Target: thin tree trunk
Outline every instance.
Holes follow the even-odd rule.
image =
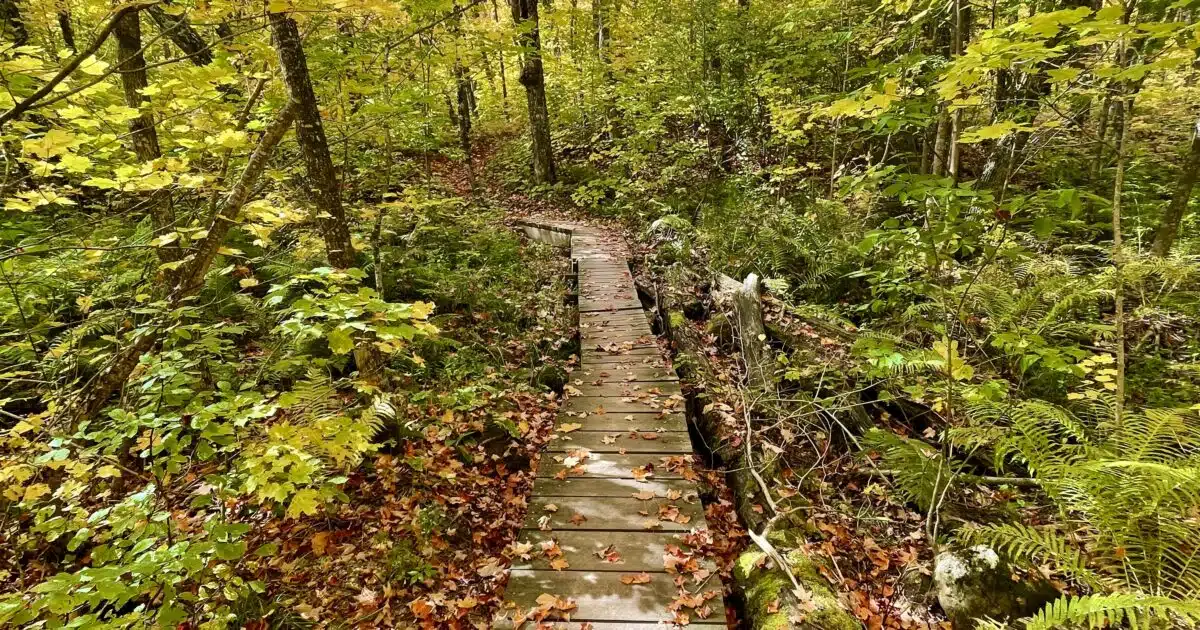
[[[73,53],[77,51],[77,47],[71,14],[69,10],[62,10],[57,13],[57,21],[65,44]]]
[[[3,22],[4,35],[10,38],[15,47],[25,46],[28,42],[29,34],[17,0],[0,0],[0,18]]]
[[[275,47],[278,53],[285,83],[296,109],[296,133],[307,171],[307,183],[310,195],[317,208],[317,221],[325,244],[328,262],[337,268],[346,269],[356,266],[355,253],[340,197],[338,181],[311,81],[297,25],[290,17],[280,13],[270,13],[270,19]]]
[[[338,179],[330,153],[298,28],[294,20],[284,14],[272,12],[269,16],[274,44],[278,52],[284,81],[296,110],[296,135],[306,167],[310,197],[315,203],[319,228],[325,244],[328,263],[337,268],[348,269],[356,266],[356,257],[348,224],[341,201]],[[370,380],[379,380],[382,372],[383,360],[377,348],[368,342],[360,342],[354,351],[355,362],[360,374]]]
[[[117,41],[118,57],[121,61],[120,74],[126,102],[129,107],[141,110],[149,99],[142,94],[148,85],[145,59],[142,52],[140,21],[140,12],[130,12],[125,15],[116,26],[114,34]],[[139,116],[130,122],[130,139],[137,158],[144,163],[152,162],[162,157],[153,112],[143,110]],[[155,237],[167,234],[174,230],[175,224],[171,195],[168,189],[159,189],[144,197],[152,221]],[[183,255],[177,243],[170,243],[157,249],[160,260],[165,263],[177,262]],[[167,273],[168,278],[173,274]]]
[[[1118,427],[1122,425],[1125,397],[1125,364],[1126,360],[1125,341],[1124,284],[1123,272],[1124,266],[1123,240],[1121,223],[1122,215],[1122,195],[1125,176],[1126,160],[1126,147],[1129,123],[1132,114],[1127,96],[1123,96],[1114,101],[1116,145],[1116,159],[1112,205],[1112,260],[1114,267],[1114,298],[1115,302],[1114,327],[1116,350],[1116,370],[1117,368],[1114,414],[1114,419]]]
[[[200,36],[183,15],[173,15],[168,13],[160,6],[151,6],[148,10],[151,17],[158,27],[174,45],[184,52],[193,63],[198,66],[205,66],[212,63],[213,57],[209,44]]]
[[[239,180],[230,190],[219,211],[210,218],[208,233],[193,252],[178,276],[178,282],[168,296],[170,311],[182,304],[199,290],[229,231],[236,223],[241,210],[249,198],[273,151],[293,122],[293,107],[286,107],[267,128],[243,170]],[[104,369],[83,388],[78,395],[64,407],[63,416],[71,434],[83,422],[95,416],[128,379],[142,355],[150,351],[157,343],[166,321],[149,327],[128,346],[119,351]]]
[[[1155,255],[1165,257],[1169,252],[1176,239],[1183,219],[1192,196],[1193,189],[1200,174],[1200,118],[1198,118],[1194,127],[1189,151],[1184,163],[1171,200],[1157,229],[1152,250]]]
[[[502,108],[505,121],[509,120],[507,76],[505,58],[503,48],[498,51],[499,70],[502,94]],[[498,25],[501,22],[498,14],[498,4],[496,0],[491,0],[493,11],[493,18]]]
[[[456,81],[457,103],[458,109],[458,123],[460,144],[465,156],[468,175],[468,181],[471,191],[475,191],[475,185],[472,158],[471,139],[472,120],[471,101],[471,87],[466,69],[456,59],[454,70]]]
[[[936,124],[936,133],[933,148],[933,160],[932,173],[936,176],[944,176],[947,170],[949,145],[951,133],[951,120],[947,107],[943,104],[940,108]]]
[[[531,148],[534,182],[539,184],[555,182],[556,178],[550,134],[550,124],[546,96],[539,27],[538,8],[536,0],[510,0],[513,19],[520,32],[517,38],[517,44],[523,50],[520,80],[526,91],[531,138]]]
[[[959,178],[959,172],[961,160],[959,138],[961,134],[963,109],[959,108],[952,113],[950,124],[949,151],[947,169],[950,176],[957,182]],[[953,16],[952,58],[962,55],[966,36],[964,20],[964,9],[960,0],[954,0],[952,4]]]

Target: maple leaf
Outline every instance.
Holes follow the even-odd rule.
[[[427,619],[432,615],[434,608],[431,604],[424,599],[418,599],[410,603],[409,606],[410,611],[419,619]]]
[[[565,558],[556,558],[549,563],[549,566],[553,569],[557,571],[562,571],[570,566]]]
[[[569,433],[577,430],[583,427],[583,425],[579,423],[568,423],[564,424],[560,424],[555,430],[561,433]]]
[[[378,594],[366,587],[363,587],[361,591],[356,595],[355,599],[360,606],[365,607],[373,607],[377,605],[378,601]]]
[[[580,526],[589,519],[579,513],[575,513],[570,517],[569,522],[576,526]]]
[[[329,545],[331,534],[330,532],[320,532],[313,535],[310,540],[310,544],[315,555],[320,556],[326,555]]]
[[[623,559],[621,555],[614,544],[610,544],[602,551],[595,552],[596,556],[606,563],[623,563]]]
[[[642,572],[637,574],[623,574],[620,579],[622,583],[627,585],[644,584],[651,582],[651,577],[649,573],[645,572]]]
[[[656,497],[656,493],[653,491],[643,491],[641,492],[633,493],[633,498],[643,501],[648,501],[653,499]]]

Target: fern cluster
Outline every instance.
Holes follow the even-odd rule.
[[[1059,511],[1059,525],[1050,528],[1016,524],[995,524],[964,529],[960,539],[991,544],[1010,556],[1037,565],[1049,565],[1097,594],[1088,597],[1060,599],[1031,619],[1029,628],[1049,628],[1072,624],[1124,623],[1141,628],[1146,618],[1170,614],[1193,621],[1200,618],[1200,423],[1193,412],[1159,409],[1124,414],[1118,422],[1103,399],[1069,410],[1039,400],[975,406],[974,417],[985,422],[985,431],[959,430],[958,437],[1001,436],[995,450],[998,461],[1023,467],[1036,478]],[[987,431],[987,427],[1004,426],[1004,432]]]

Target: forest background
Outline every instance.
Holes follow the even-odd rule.
[[[717,435],[743,452],[762,480],[738,514],[751,532],[800,531],[786,545],[860,566],[864,580],[824,570],[853,616],[872,627],[940,616],[928,585],[907,581],[945,550],[983,542],[1002,552],[1025,582],[1049,581],[1059,595],[1027,627],[1200,620],[1199,261],[1195,185],[1200,169],[1200,4],[1195,0],[1054,1],[576,0],[485,2],[346,0],[197,1],[1,0],[0,111],[4,164],[0,226],[0,542],[0,624],[97,627],[330,623],[484,625],[498,596],[528,480],[520,472],[545,438],[573,347],[563,259],[550,249],[520,240],[502,219],[535,209],[623,226],[639,245],[640,282]],[[755,344],[719,306],[719,278],[762,277],[767,328]],[[884,549],[888,565],[871,574],[873,550]],[[911,521],[911,526],[879,529],[878,519]]]

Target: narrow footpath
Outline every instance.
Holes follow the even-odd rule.
[[[542,456],[527,516],[517,541],[528,548],[527,559],[514,561],[506,592],[507,603],[499,627],[513,626],[607,630],[647,630],[674,622],[709,630],[725,627],[720,580],[709,562],[691,553],[687,543],[707,527],[692,466],[692,453],[678,380],[664,362],[636,293],[623,242],[591,227],[572,225],[541,228],[563,238],[570,234],[571,254],[578,267],[581,361],[567,389],[567,399],[557,420],[555,438]]]

